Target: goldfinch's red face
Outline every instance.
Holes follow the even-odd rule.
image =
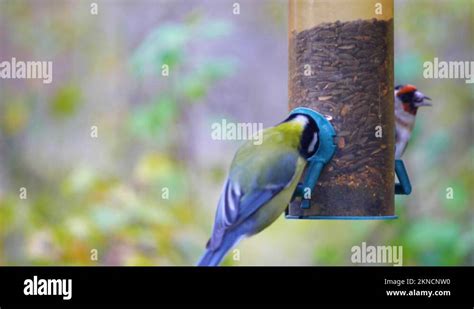
[[[402,103],[403,109],[407,112],[412,114],[416,114],[418,108],[422,106],[431,106],[431,103],[424,101],[427,100],[432,100],[419,91],[418,91],[416,87],[412,85],[400,85],[395,87],[395,93],[397,97]]]

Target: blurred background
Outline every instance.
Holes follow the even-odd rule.
[[[91,14],[91,1],[21,1],[0,0],[0,61],[21,60],[53,61],[54,75],[52,84],[43,84],[41,80],[0,80],[0,265],[192,265],[198,260],[209,236],[220,191],[233,155],[241,141],[216,141],[211,139],[211,124],[225,119],[237,122],[263,122],[265,128],[283,120],[287,113],[287,0],[238,0],[240,14],[235,14],[234,0],[183,0],[97,1],[98,15]],[[474,86],[461,80],[423,80],[423,63],[434,59],[474,61],[474,2],[470,0],[395,0],[396,83],[412,83],[433,99],[433,107],[420,110],[413,139],[404,157],[414,190],[410,196],[396,197],[397,221],[312,221],[280,219],[262,233],[240,243],[240,260],[234,261],[231,255],[224,261],[224,265],[351,265],[351,247],[365,241],[369,245],[403,245],[403,265],[474,265],[474,214],[473,191],[474,177],[473,114]],[[169,76],[162,76],[162,63],[169,64]],[[447,188],[453,188],[454,199],[446,199]],[[22,187],[26,189],[27,199],[21,199]]]

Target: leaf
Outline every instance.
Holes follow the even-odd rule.
[[[157,135],[166,133],[165,129],[176,116],[178,111],[176,102],[168,98],[159,98],[156,102],[139,107],[133,112],[131,120],[132,131],[139,136],[150,137],[156,137]]]
[[[186,59],[185,55],[187,44],[197,42],[219,38],[229,34],[232,29],[231,25],[225,21],[209,21],[201,22],[197,21],[196,23],[189,24],[167,23],[153,30],[139,46],[134,53],[131,59],[131,65],[135,73],[141,76],[149,74],[158,75],[162,65],[166,64],[171,68],[177,67]]]
[[[207,60],[203,61],[199,66],[182,81],[182,88],[185,95],[192,103],[206,96],[211,86],[217,81],[233,74],[236,66],[235,62],[227,58],[219,58],[221,59]]]
[[[186,182],[185,172],[178,163],[168,156],[160,153],[149,153],[140,158],[134,170],[134,176],[140,183],[150,185],[157,189],[157,193],[161,196],[163,187],[167,187],[174,197],[174,202],[182,198],[185,198]]]
[[[407,231],[406,237],[407,251],[415,254],[423,265],[442,265],[459,263],[461,258],[465,253],[465,248],[461,238],[462,233],[459,225],[454,222],[447,222],[436,220],[432,218],[420,221],[410,227]]]
[[[196,32],[197,36],[201,39],[214,39],[222,37],[228,35],[232,32],[233,27],[229,22],[221,20],[215,20],[211,21],[206,21],[202,23],[196,27]]]
[[[79,87],[74,85],[68,85],[64,86],[57,91],[52,100],[50,105],[51,111],[55,117],[61,118],[73,116],[76,112],[81,102],[82,98],[82,93]]]
[[[25,101],[18,99],[13,99],[6,105],[1,118],[0,125],[2,125],[5,130],[7,134],[14,135],[24,130],[28,123],[30,116],[30,111]]]
[[[120,209],[112,209],[106,206],[98,205],[92,210],[91,216],[93,220],[98,227],[104,232],[113,232],[119,229],[124,225],[127,220],[123,213]]]
[[[183,25],[172,23],[168,23],[153,30],[136,50],[131,59],[131,64],[134,71],[136,73],[140,76],[148,74],[158,74],[163,64],[167,64],[171,68],[175,67],[182,61],[184,46],[189,41],[190,37],[189,29]]]
[[[159,154],[146,154],[139,160],[135,170],[135,176],[139,181],[147,183],[155,181],[161,178],[165,178],[172,174],[174,171],[173,163],[167,156]]]

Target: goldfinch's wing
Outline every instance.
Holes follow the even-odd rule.
[[[211,249],[217,248],[220,244],[225,231],[233,228],[249,217],[291,183],[295,173],[299,154],[295,151],[287,149],[262,149],[258,149],[251,155],[252,152],[247,152],[241,155],[237,154],[234,160],[239,160],[239,164],[233,164],[230,175],[223,188],[217,210],[214,227],[213,234],[208,245]]]

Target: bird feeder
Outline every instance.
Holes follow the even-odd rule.
[[[394,122],[393,55],[393,0],[370,1],[350,0],[289,0],[289,108],[295,112],[306,113],[326,129],[320,131],[320,145],[323,149],[310,158],[308,167],[287,210],[287,218],[310,219],[396,219],[394,213],[394,193],[408,194],[411,190],[403,162],[399,161],[394,164],[394,147],[395,139]],[[400,183],[395,186],[395,166]]]

